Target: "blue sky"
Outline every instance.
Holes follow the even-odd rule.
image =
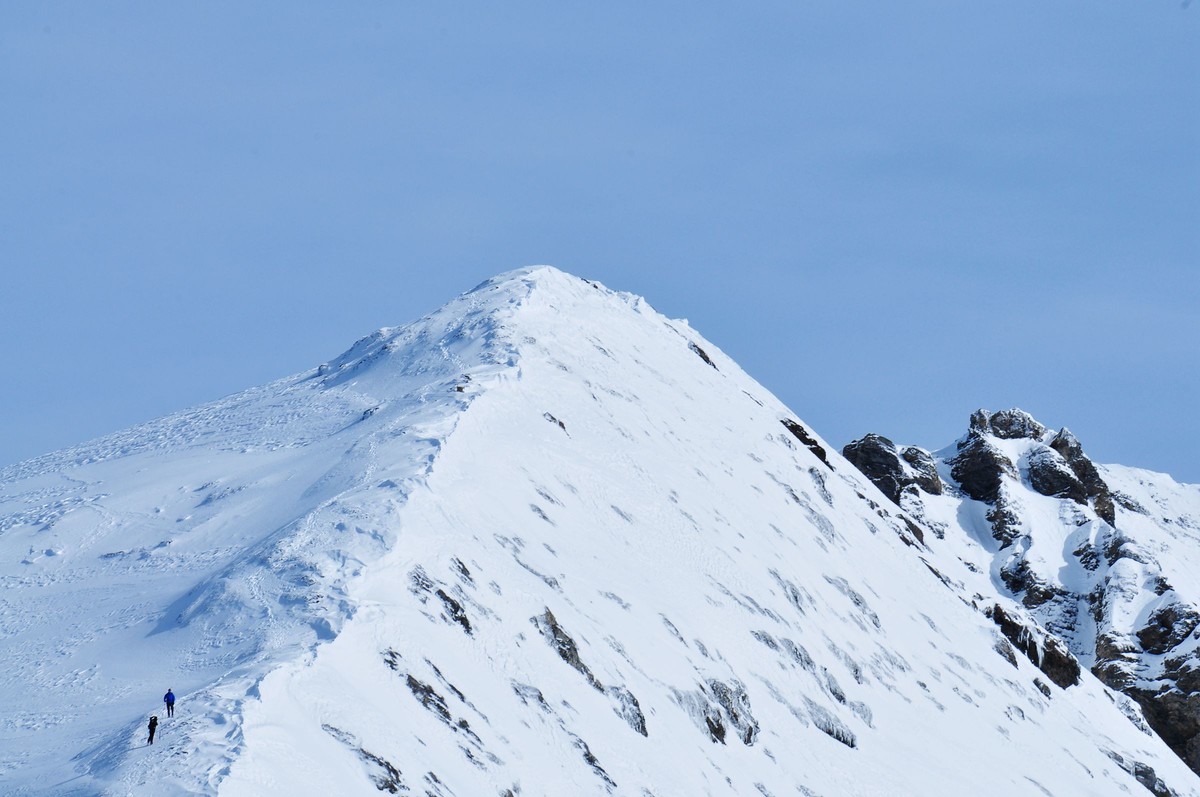
[[[196,3],[5,3],[0,9],[0,339],[5,362],[0,390],[0,465],[17,461],[316,365],[374,328],[411,321],[492,274],[541,262],[645,296],[665,314],[685,317],[838,446],[868,431],[935,448],[960,435],[973,408],[1023,406],[1050,425],[1070,425],[1095,458],[1156,469],[1200,483],[1200,114],[1200,8],[1160,1],[952,3],[904,3]]]

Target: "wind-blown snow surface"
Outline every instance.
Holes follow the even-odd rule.
[[[651,795],[1148,794],[1113,758],[1143,762],[1179,794],[1200,794],[1196,777],[1157,739],[1128,720],[1112,693],[1085,672],[1082,684],[1061,690],[1008,648],[995,626],[927,565],[908,525],[872,485],[687,323],[666,320],[637,298],[541,267],[499,276],[411,326],[378,332],[320,369],[80,447],[9,468],[0,475],[0,656],[0,790],[7,794],[219,794]],[[176,718],[163,720],[155,746],[145,746],[144,723],[169,685],[180,697]]]

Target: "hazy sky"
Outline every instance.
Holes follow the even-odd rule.
[[[1070,425],[1093,456],[1200,480],[1200,6],[1155,0],[789,3],[90,3],[4,2],[0,12],[0,466],[317,365],[377,327],[409,322],[497,272],[541,262],[645,296],[662,313],[686,318],[837,446],[868,431],[935,448],[964,433],[972,409],[1022,406],[1050,425]]]

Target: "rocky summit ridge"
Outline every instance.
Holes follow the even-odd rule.
[[[9,795],[495,795],[805,795],[1200,795],[1200,779],[1182,761],[1152,707],[1187,708],[1195,558],[1195,491],[1153,474],[1096,464],[1093,478],[1079,443],[1015,414],[984,415],[959,446],[933,452],[872,437],[845,456],[686,322],[664,318],[640,298],[542,266],[496,276],[419,321],[369,334],[341,355],[291,377],[0,471],[0,792]],[[169,685],[180,701],[147,747],[143,727]],[[1153,701],[1174,673],[1175,704]],[[1116,524],[1104,519],[1103,494],[1111,497]]]
[[[1200,771],[1200,631],[1200,595],[1195,574],[1195,547],[1200,537],[1200,491],[1157,473],[1094,463],[1068,428],[1052,431],[1025,412],[1016,408],[993,413],[980,409],[970,416],[967,434],[940,452],[904,447],[873,433],[844,447],[843,453],[897,505],[940,532],[927,541],[940,567],[961,577],[982,601],[1000,596],[1018,601],[1041,633],[1112,689],[1134,698],[1148,723],[1193,770]],[[1010,637],[1021,632],[1003,611],[992,614]],[[958,526],[974,534],[979,545],[963,550]],[[1059,654],[1061,672],[1080,668]]]

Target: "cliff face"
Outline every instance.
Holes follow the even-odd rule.
[[[1021,410],[991,413],[981,410],[972,415],[966,435],[947,448],[929,455],[942,477],[944,489],[927,490],[891,455],[900,449],[874,434],[846,446],[846,455],[899,506],[939,532],[930,545],[947,571],[958,573],[982,595],[997,595],[1017,600],[1040,629],[1057,639],[1104,683],[1136,700],[1148,723],[1193,770],[1200,772],[1200,687],[1197,627],[1200,623],[1200,588],[1193,568],[1200,563],[1200,488],[1178,484],[1163,474],[1093,463],[1070,430],[1051,431]],[[860,452],[874,447],[884,450],[865,459]]]

